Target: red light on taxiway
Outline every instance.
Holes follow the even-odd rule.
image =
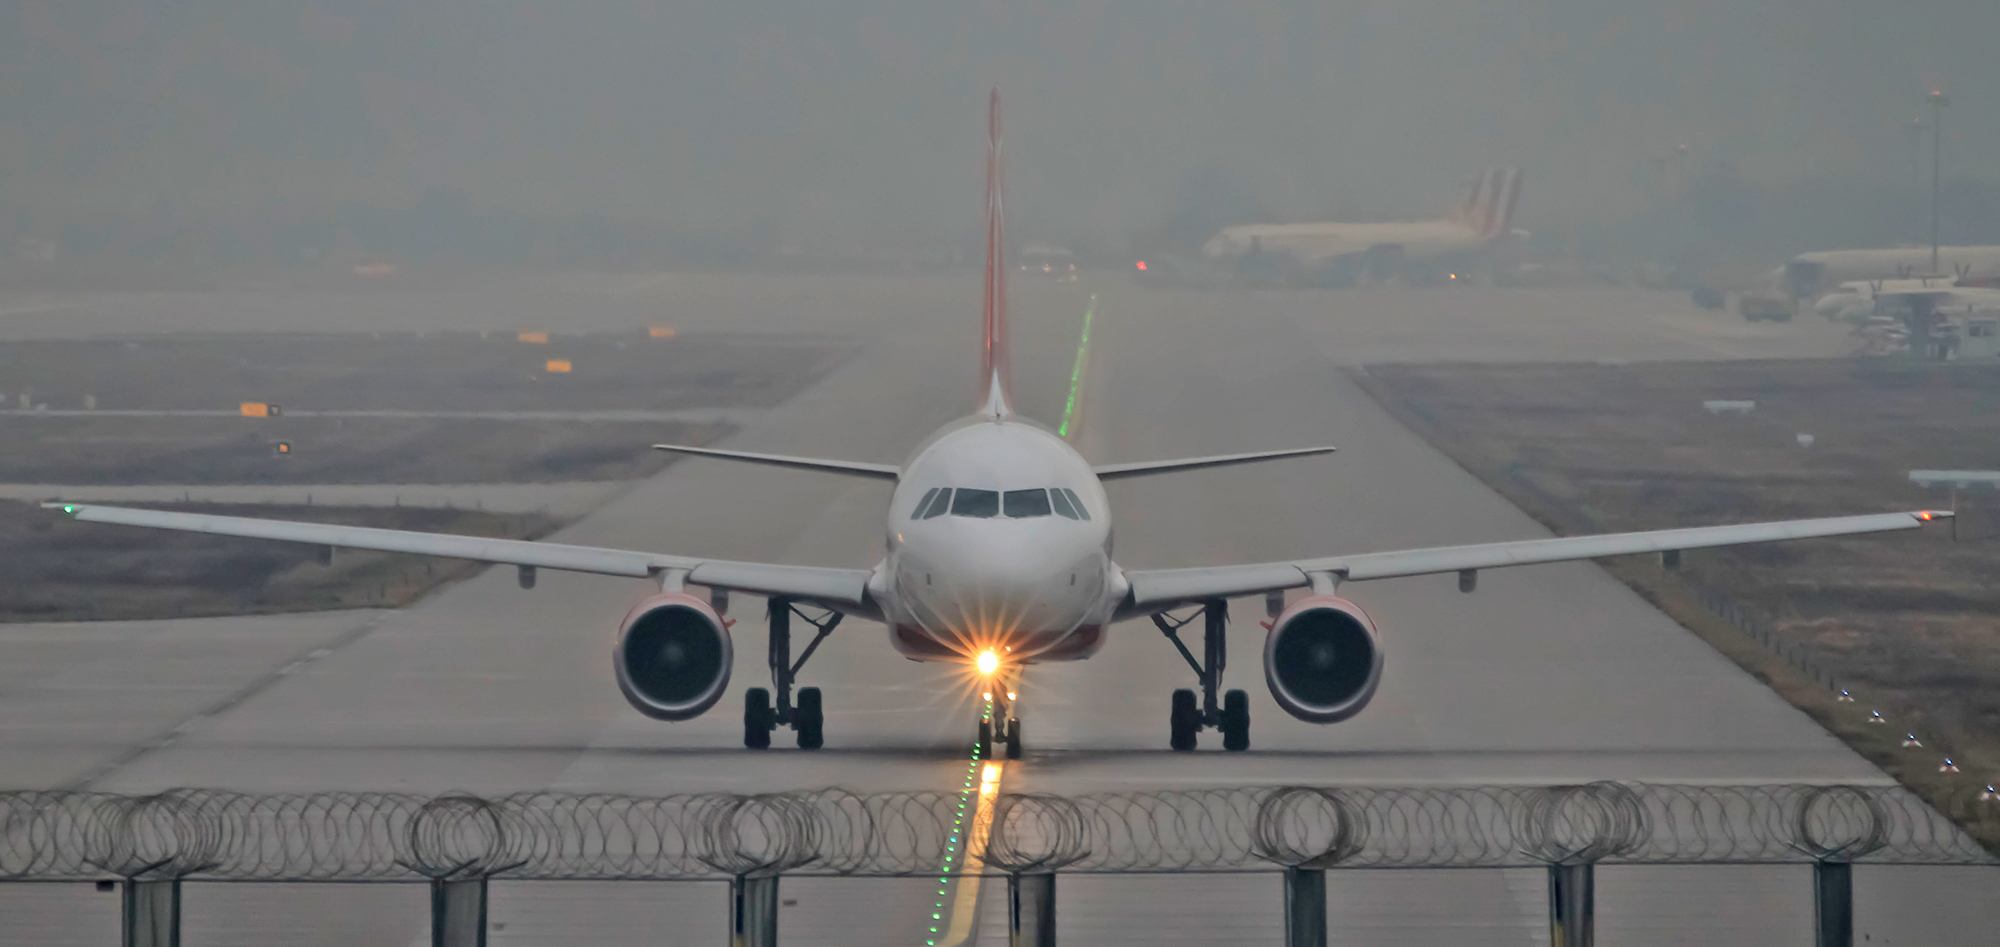
[[[1136,265],[1139,271],[1145,271],[1147,268],[1147,264],[1143,261],[1138,261]]]

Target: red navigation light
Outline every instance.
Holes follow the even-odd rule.
[[[1143,261],[1138,261],[1136,265],[1139,271],[1145,271],[1147,268],[1147,264]]]

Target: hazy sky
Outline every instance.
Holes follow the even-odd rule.
[[[431,186],[457,189],[479,206],[553,216],[595,211],[617,219],[699,230],[775,226],[788,242],[920,246],[963,231],[980,210],[984,90],[997,83],[1007,102],[1010,202],[1020,229],[1117,238],[1166,216],[1176,181],[1205,164],[1241,175],[1275,218],[1426,213],[1445,206],[1481,167],[1516,164],[1528,170],[1522,224],[1561,225],[1643,204],[1657,156],[1685,143],[1693,166],[1726,157],[1752,177],[1775,183],[1808,174],[1908,182],[1912,140],[1896,126],[1921,112],[1927,86],[1942,82],[1956,97],[1946,116],[1948,176],[2000,177],[2000,4],[1989,0],[1662,0],[1399,0],[1395,2],[1183,2],[1179,0],[868,0],[696,3],[493,0],[186,0],[133,4],[102,0],[0,1],[0,210],[35,223],[167,204],[181,215],[249,214],[303,219],[350,201],[397,207]]]

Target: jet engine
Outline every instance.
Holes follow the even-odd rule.
[[[1372,699],[1380,680],[1384,661],[1375,627],[1368,615],[1352,602],[1329,594],[1302,598],[1272,622],[1263,652],[1267,682],[1274,699],[1286,712],[1301,720],[1324,724],[1342,721],[1359,713]]]
[[[623,620],[613,658],[617,682],[626,699],[643,714],[659,720],[686,720],[700,715],[716,703],[727,690],[733,664],[733,647],[727,628],[709,604],[687,593],[671,593],[653,596],[637,604]]]

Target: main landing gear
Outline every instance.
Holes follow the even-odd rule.
[[[996,742],[1006,744],[1005,757],[1011,760],[1021,760],[1023,751],[1020,720],[1012,712],[1013,685],[996,676],[988,682],[991,709],[991,716],[983,716],[979,724],[975,752],[979,759],[990,759],[994,757],[993,746]]]
[[[1175,646],[1196,674],[1202,693],[1200,706],[1193,689],[1177,689],[1172,694],[1170,718],[1170,747],[1177,751],[1193,751],[1196,747],[1196,736],[1201,730],[1211,728],[1221,730],[1224,750],[1239,751],[1248,750],[1250,721],[1247,692],[1238,688],[1223,693],[1219,706],[1217,698],[1223,672],[1226,666],[1226,638],[1227,604],[1222,598],[1203,601],[1198,611],[1184,618],[1176,618],[1165,613],[1151,615],[1154,622]],[[1177,635],[1180,629],[1197,619],[1203,619],[1204,660],[1198,661]]]
[[[817,618],[798,609],[790,598],[773,597],[768,600],[769,642],[769,665],[776,694],[775,707],[771,691],[764,688],[751,688],[745,691],[744,745],[755,750],[770,747],[772,732],[783,724],[795,730],[798,748],[807,750],[820,749],[823,744],[823,715],[821,690],[816,687],[799,688],[795,706],[792,692],[797,673],[844,617],[842,613],[829,611]],[[817,633],[795,662],[791,658],[790,620],[794,615],[814,627]]]

